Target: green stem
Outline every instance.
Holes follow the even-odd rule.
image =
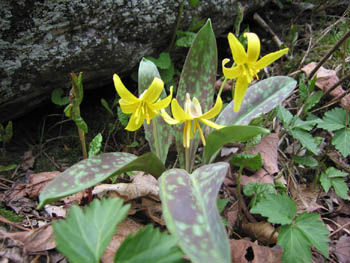
[[[172,36],[170,44],[168,50],[169,51],[173,48],[176,37],[176,33],[180,25],[180,24],[182,17],[183,10],[184,6],[184,2],[183,0],[180,4],[178,17],[177,18],[176,26]]]
[[[190,172],[190,146],[189,148],[185,148],[185,160],[186,170],[189,174]]]
[[[153,133],[155,148],[156,150],[156,154],[160,160],[162,160],[160,154],[159,145],[159,141],[158,136],[157,127],[155,119],[152,120]]]
[[[238,207],[238,212],[240,215],[242,210],[241,207],[241,203],[242,199],[241,192],[241,179],[242,173],[244,166],[240,166],[238,173],[237,184],[237,191]]]
[[[221,96],[221,94],[226,83],[228,79],[226,78],[228,77],[224,77],[224,81],[223,79],[218,95],[219,96]]]
[[[81,144],[83,156],[83,159],[87,159],[88,158],[87,151],[85,136],[85,134],[83,130],[78,127],[78,132]]]

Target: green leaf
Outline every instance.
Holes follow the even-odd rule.
[[[241,108],[239,112],[233,112],[233,107],[234,101],[231,101],[220,114],[217,119],[216,123],[223,125],[247,125],[253,119],[260,116],[262,114],[268,112],[277,106],[285,100],[291,93],[296,86],[296,82],[293,78],[282,76],[276,76],[260,81],[253,85],[249,87],[245,96],[244,101]]]
[[[144,58],[151,61],[160,69],[166,69],[170,68],[171,64],[172,64],[170,56],[171,55],[167,52],[162,52],[159,56],[158,58],[150,57],[149,57]]]
[[[280,104],[277,108],[277,116],[282,122],[286,129],[287,128],[290,126],[290,125],[293,119],[293,115],[287,110],[282,106]]]
[[[307,112],[309,110],[315,105],[319,102],[323,94],[323,92],[321,91],[317,91],[319,92],[316,92],[309,97],[307,99],[305,103],[305,105],[303,111],[303,112]]]
[[[178,38],[176,41],[176,46],[180,47],[184,47],[188,48],[191,47],[191,46],[196,35],[195,33],[186,31],[179,31],[179,29],[176,33]]]
[[[164,172],[159,179],[160,197],[162,202],[163,214],[168,230],[179,239],[179,245],[185,253],[193,262],[210,263],[216,262],[227,263],[231,262],[230,251],[227,234],[219,214],[217,206],[217,198],[218,192],[229,168],[229,164],[222,162],[203,166],[197,169],[191,175],[182,169],[172,169]]]
[[[5,142],[9,142],[13,136],[13,125],[12,121],[9,121],[5,128],[5,131],[3,137],[3,141]]]
[[[206,139],[206,146],[204,147],[204,151],[202,161],[203,164],[207,164],[213,162],[218,152],[221,148],[223,146],[227,143],[232,142],[245,142],[254,137],[260,134],[264,135],[270,132],[266,129],[255,126],[244,126],[235,125],[229,126],[214,131],[210,133]]]
[[[158,115],[151,121],[150,126],[144,121],[145,136],[150,145],[151,151],[158,155],[158,157],[164,164],[167,158],[168,150],[172,142],[172,137],[173,127],[165,122],[162,117]],[[138,91],[140,96],[146,89],[148,89],[155,77],[161,78],[156,66],[152,61],[143,58],[139,65],[138,80]],[[167,97],[164,89],[160,97],[161,99]],[[153,135],[154,129],[157,134],[156,136]],[[160,151],[157,154],[157,148]],[[152,126],[155,125],[155,127]]]
[[[219,213],[221,213],[223,211],[227,204],[230,200],[229,198],[222,199],[218,198],[217,201],[217,205]]]
[[[180,78],[176,98],[180,105],[183,107],[186,99],[186,93],[190,94],[191,98],[195,97],[199,100],[203,112],[207,112],[213,105],[214,91],[214,85],[216,81],[217,64],[218,62],[216,40],[212,27],[211,21],[209,18],[206,23],[197,34],[193,42],[185,61]],[[183,130],[184,124],[175,126],[175,134],[177,151],[179,155],[180,166],[185,168],[185,150],[183,146]],[[192,167],[198,147],[199,140],[199,136],[196,136],[192,141],[192,146],[190,152],[190,166]]]
[[[99,262],[113,235],[116,231],[116,226],[125,218],[130,207],[130,204],[123,206],[123,201],[118,198],[102,199],[101,201],[96,199],[89,205],[85,209],[84,213],[82,209],[75,205],[71,207],[67,219],[54,222],[53,227],[57,244],[57,249],[67,257],[70,262],[77,263],[85,262],[88,263],[94,263]]]
[[[104,153],[81,161],[61,173],[44,188],[39,197],[40,202],[38,206],[38,210],[46,204],[60,199],[64,197],[81,191],[97,184],[112,176],[120,174],[124,172],[133,171],[144,171],[158,177],[165,171],[165,168],[161,161],[152,153],[147,153],[139,157],[132,154],[121,152],[117,152],[113,153]]]
[[[164,82],[164,83],[168,84],[172,82],[173,80],[174,82],[174,77],[175,71],[174,64],[172,63],[169,68],[165,69],[160,69],[159,72],[161,76],[161,78]]]
[[[148,225],[144,228],[139,230],[134,236],[130,235],[126,238],[118,249],[115,255],[114,262],[119,263],[132,263],[141,262],[164,263],[181,263],[183,254],[181,250],[177,246],[178,240],[173,236],[166,233],[161,233],[158,228],[153,228],[153,225]]]
[[[5,165],[7,166],[1,165],[0,166],[0,172],[9,171],[14,169],[18,166],[15,164],[11,164],[9,165]]]
[[[198,5],[199,1],[200,0],[189,0],[189,4],[193,7],[196,7]]]
[[[299,128],[307,131],[311,131],[314,127],[317,124],[321,122],[321,119],[315,118],[316,119],[311,119],[304,121],[297,117],[292,127],[293,128]]]
[[[318,127],[329,131],[333,131],[345,128],[345,120],[346,112],[344,109],[340,108],[335,108],[331,110],[326,112],[322,121],[318,125]]]
[[[335,132],[332,141],[332,143],[338,151],[340,151],[343,156],[346,157],[350,155],[350,128],[344,128],[346,129],[342,129]]]
[[[53,90],[51,94],[51,101],[55,104],[61,106],[67,105],[69,103],[68,98],[68,96],[63,96],[64,92],[62,88],[57,88]]]
[[[330,241],[328,237],[329,233],[327,228],[320,219],[320,215],[315,213],[309,213],[305,212],[296,217],[295,225],[309,241],[315,248],[322,252],[322,253],[327,259],[329,256],[328,250],[329,248],[328,242]]]
[[[108,103],[105,99],[101,98],[101,103],[106,110],[112,115],[110,116],[114,116],[114,114],[111,108],[110,108]]]
[[[80,72],[78,76],[74,73],[71,74],[72,78],[73,93],[72,100],[73,108],[76,107],[78,107],[81,103],[83,99],[83,93],[82,76],[82,72]]]
[[[337,195],[344,199],[349,199],[349,195],[347,193],[349,189],[348,188],[344,177],[348,177],[348,174],[336,169],[333,167],[329,167],[326,171],[321,174],[320,181],[322,186],[325,191],[327,193],[332,185]]]
[[[253,194],[253,197],[250,202],[250,207],[254,207],[256,204],[258,202],[265,198],[266,198],[267,195],[276,193],[275,187],[273,184],[269,183],[253,182],[249,182],[243,189],[243,191],[244,195],[248,196],[252,196]]]
[[[309,95],[309,89],[307,85],[305,83],[305,79],[304,77],[300,77],[299,80],[299,85],[298,92],[300,97],[303,102],[306,100]],[[303,74],[302,76],[304,76]]]
[[[293,137],[301,143],[301,145],[313,153],[317,155],[318,151],[318,142],[316,137],[314,137],[309,133],[301,129],[297,128],[294,129],[290,131],[290,133]]]
[[[317,167],[319,164],[317,160],[310,155],[305,155],[307,156],[294,156],[293,158],[294,162],[308,167],[313,168]]]
[[[98,155],[100,153],[102,145],[102,141],[103,139],[101,133],[98,133],[90,143],[89,148],[88,156],[91,157]]]
[[[123,127],[126,127],[129,121],[129,119],[130,115],[123,113],[120,107],[118,107],[117,112],[118,119]]]
[[[256,171],[261,169],[262,165],[262,159],[260,153],[258,154],[237,154],[233,155],[230,161],[231,164],[236,166],[241,167],[249,168]]]
[[[284,193],[282,194],[269,194],[264,197],[266,198],[261,199],[255,206],[251,208],[250,212],[253,213],[260,214],[263,216],[267,217],[269,222],[273,223],[282,224],[282,225],[286,224],[290,224],[296,215],[297,207],[295,201],[291,199]]]
[[[283,248],[282,261],[284,263],[312,263],[312,257],[311,252],[309,246],[309,242],[299,229],[292,227],[292,225],[285,225],[281,227],[278,237],[278,242],[276,243]]]

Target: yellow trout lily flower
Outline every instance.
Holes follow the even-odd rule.
[[[235,36],[231,33],[229,33],[228,36],[229,45],[231,50],[233,59],[236,64],[232,67],[224,67],[230,60],[225,58],[222,62],[222,67],[224,76],[229,79],[233,79],[237,78],[234,94],[234,111],[237,112],[239,111],[247,89],[249,84],[253,81],[254,76],[258,78],[257,74],[259,71],[275,61],[288,52],[288,48],[283,49],[269,54],[265,56],[258,60],[260,53],[260,41],[258,37],[255,33],[245,33],[244,35],[247,39],[247,53],[243,46]]]
[[[219,125],[207,119],[213,118],[220,113],[222,106],[222,101],[220,97],[218,97],[215,104],[213,108],[208,111],[208,112],[203,114],[199,101],[194,97],[192,102],[188,93],[186,95],[186,101],[183,110],[176,99],[172,99],[171,107],[172,113],[174,118],[170,117],[165,110],[161,110],[161,115],[167,123],[172,125],[181,123],[185,122],[183,134],[183,145],[186,149],[190,147],[190,141],[193,137],[198,128],[200,134],[203,145],[206,144],[203,132],[200,126],[199,121],[213,128],[218,129],[225,127],[226,126]]]
[[[163,90],[164,86],[164,82],[160,78],[155,77],[148,89],[143,92],[139,99],[135,96],[125,87],[120,78],[117,74],[114,74],[113,79],[116,90],[120,97],[119,103],[122,110],[125,114],[132,114],[129,121],[128,126],[124,129],[131,131],[135,131],[141,127],[146,118],[147,124],[150,124],[150,122],[154,117],[158,115],[160,110],[167,107],[170,103],[172,98],[173,92],[173,87],[170,88],[170,95],[164,99],[158,100]]]

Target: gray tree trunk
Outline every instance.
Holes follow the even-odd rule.
[[[113,72],[121,75],[129,73],[137,66],[142,57],[151,55],[156,56],[168,46],[175,27],[180,1],[156,0],[46,0],[0,0],[0,122],[13,118],[27,112],[34,107],[48,100],[53,89],[61,87],[66,88],[70,86],[70,72],[84,72],[83,78],[84,86],[89,88],[93,87],[97,88],[112,82]],[[216,36],[222,33],[232,26],[235,18],[237,5],[236,0],[201,0],[196,8],[191,8],[185,0],[185,5],[182,23],[182,29],[188,26],[193,17],[206,18],[211,18]],[[269,1],[251,0],[242,1],[246,10],[254,9]]]

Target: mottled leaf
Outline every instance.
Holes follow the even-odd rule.
[[[53,226],[58,250],[64,254],[68,258],[70,262],[77,263],[85,262],[86,263],[92,263],[99,262],[102,255],[116,230],[116,226],[125,218],[130,207],[130,204],[123,206],[123,201],[118,198],[102,199],[101,201],[96,198],[90,205],[86,207],[84,213],[80,207],[75,205],[71,207],[67,219],[54,222]]]
[[[158,263],[179,263],[183,262],[182,257],[183,253],[177,246],[177,240],[175,237],[164,232],[161,233],[158,228],[155,228],[151,225],[147,225],[146,227],[140,230],[134,235],[129,235],[123,242],[117,251],[115,255],[114,262],[119,263],[147,262]]]
[[[217,203],[217,198],[218,192],[229,168],[229,164],[221,162],[203,166],[197,169],[191,175],[182,169],[172,169],[164,172],[159,179],[160,191],[160,197],[162,202],[163,214],[168,230],[179,239],[179,245],[185,253],[193,262],[210,263],[214,262],[227,263],[231,262],[229,245],[226,231],[218,212]]]
[[[217,52],[216,39],[212,27],[210,18],[200,30],[193,41],[192,45],[186,58],[180,78],[176,98],[180,105],[184,107],[186,96],[186,92],[190,94],[191,98],[195,97],[199,100],[203,112],[207,112],[213,104],[214,90],[214,85],[216,80],[217,64]],[[183,146],[183,130],[184,124],[175,126],[176,147],[179,155],[179,159],[181,167],[185,167],[185,150]],[[192,166],[198,146],[199,136],[195,136],[191,143],[190,156],[190,166]]]
[[[159,115],[152,119],[150,126],[145,121],[144,124],[145,134],[146,138],[149,143],[152,153],[153,151],[164,164],[167,157],[169,147],[172,142],[172,131],[173,127],[166,123]],[[152,61],[143,58],[139,65],[138,82],[138,91],[140,96],[146,89],[147,90],[155,77],[161,78],[157,69],[157,68]],[[160,98],[166,98],[166,93],[164,89]],[[155,130],[157,134],[155,137],[153,134]],[[152,126],[155,125],[155,127]]]
[[[218,152],[221,148],[223,146],[227,143],[232,142],[245,142],[250,139],[260,134],[263,135],[269,133],[269,130],[260,127],[254,126],[249,126],[231,125],[233,126],[228,126],[218,130],[211,132],[206,139],[206,144],[203,155],[202,159],[202,163],[205,164],[211,163],[215,158]]]
[[[90,143],[89,148],[88,156],[90,157],[98,155],[100,153],[102,145],[102,138],[103,140],[101,133],[98,133]]]
[[[239,112],[233,112],[233,107],[234,101],[231,101],[221,113],[217,119],[216,123],[223,125],[244,125],[248,124],[254,118],[258,117],[262,114],[268,112],[277,106],[291,94],[296,85],[296,81],[290,77],[280,76],[276,76],[260,81],[253,85],[248,88],[246,95],[241,108]]]
[[[78,192],[95,185],[114,175],[129,171],[144,171],[153,175],[158,176],[166,169],[158,158],[153,153],[148,153],[138,158],[132,154],[120,152],[116,152],[114,153],[106,153],[89,158],[79,162],[60,174],[44,188],[39,197],[40,201],[38,208],[39,209],[46,204],[60,199],[64,197]]]

